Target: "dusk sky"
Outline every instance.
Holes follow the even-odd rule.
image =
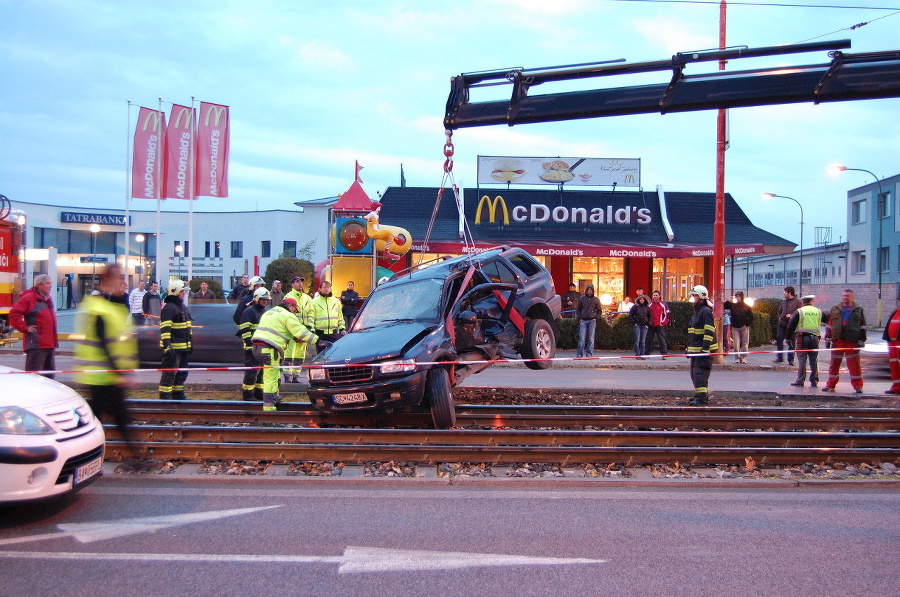
[[[293,202],[337,195],[350,187],[358,159],[365,190],[373,197],[399,182],[402,163],[408,186],[439,186],[442,175],[444,135],[442,121],[452,75],[518,66],[531,68],[625,58],[629,62],[667,59],[676,53],[718,46],[719,2],[582,0],[471,0],[412,2],[346,0],[342,2],[274,1],[152,2],[0,0],[0,192],[13,200],[78,207],[124,208],[128,191],[128,152],[139,105],[169,111],[172,103],[190,105],[191,99],[229,105],[232,119],[229,198],[199,198],[196,211],[294,209]],[[868,174],[853,171],[830,177],[825,168],[834,163],[870,170],[880,178],[900,173],[900,99],[733,109],[730,113],[730,148],[726,155],[726,186],[755,224],[796,243],[799,239],[799,209],[788,199],[761,200],[766,191],[797,198],[804,206],[806,247],[812,246],[815,226],[833,226],[833,242],[846,238],[846,191],[874,181]],[[714,192],[716,154],[715,111],[663,115],[655,114],[527,125],[460,129],[454,133],[456,180],[463,186],[476,186],[476,156],[569,156],[640,159],[644,190]],[[727,45],[757,47],[811,41],[851,39],[850,53],[900,49],[900,2],[879,0],[747,1],[728,2]],[[829,62],[823,52],[731,61],[728,70]],[[664,72],[602,85],[608,86],[667,82],[671,74]],[[713,71],[717,64],[690,65],[686,75]],[[131,209],[155,210],[155,202],[135,199]],[[186,203],[168,199],[163,209],[187,209]]]

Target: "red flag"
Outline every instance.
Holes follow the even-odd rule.
[[[360,177],[360,172],[363,168],[363,167],[359,165],[358,161],[356,161],[355,164],[355,181],[359,183],[363,183],[363,182]]]
[[[139,113],[134,136],[133,166],[132,175],[132,198],[158,199],[162,198],[164,148],[164,132],[166,128],[165,115],[159,111],[141,107]]]
[[[228,197],[228,168],[230,133],[230,124],[229,107],[205,102],[201,102],[199,116],[197,138],[197,155],[196,196]]]
[[[193,188],[195,155],[194,108],[173,104],[166,132],[165,147],[166,151],[165,172],[165,178],[166,184],[164,197],[190,200],[194,198]]]

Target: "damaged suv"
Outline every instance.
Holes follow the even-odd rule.
[[[556,353],[556,319],[560,312],[560,297],[555,293],[550,273],[524,250],[500,246],[475,255],[440,259],[400,273],[378,287],[364,303],[349,332],[311,362],[308,395],[315,408],[325,411],[393,410],[406,407],[428,406],[437,429],[455,426],[455,410],[451,389],[468,376],[486,368],[496,359],[526,358],[525,366],[534,369],[548,369]]]

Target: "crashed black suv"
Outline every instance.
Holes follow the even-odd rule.
[[[406,407],[427,406],[438,429],[455,425],[455,411],[451,389],[468,376],[489,367],[493,359],[524,358],[531,369],[548,369],[557,349],[555,321],[560,312],[560,297],[555,293],[550,273],[524,250],[500,246],[475,255],[441,259],[400,273],[378,286],[363,305],[349,332],[311,362],[308,396],[315,407],[323,411],[392,410]]]

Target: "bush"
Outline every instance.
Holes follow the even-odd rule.
[[[771,298],[757,299],[753,307],[754,313],[762,314],[764,317],[761,327],[768,325],[770,339],[775,337],[777,330],[777,325],[778,313],[783,299]],[[757,320],[754,317],[754,327],[756,327]]]
[[[269,287],[274,280],[280,280],[282,283],[282,287],[285,292],[289,291],[291,288],[290,282],[292,277],[298,275],[304,278],[309,286],[313,284],[314,272],[314,265],[309,261],[304,259],[290,258],[279,258],[270,262],[266,268],[265,273],[263,277]]]
[[[771,343],[774,337],[772,330],[771,322],[769,313],[753,312],[753,321],[751,325],[750,338],[749,342],[750,346],[759,346]],[[776,315],[777,318],[777,310]]]

